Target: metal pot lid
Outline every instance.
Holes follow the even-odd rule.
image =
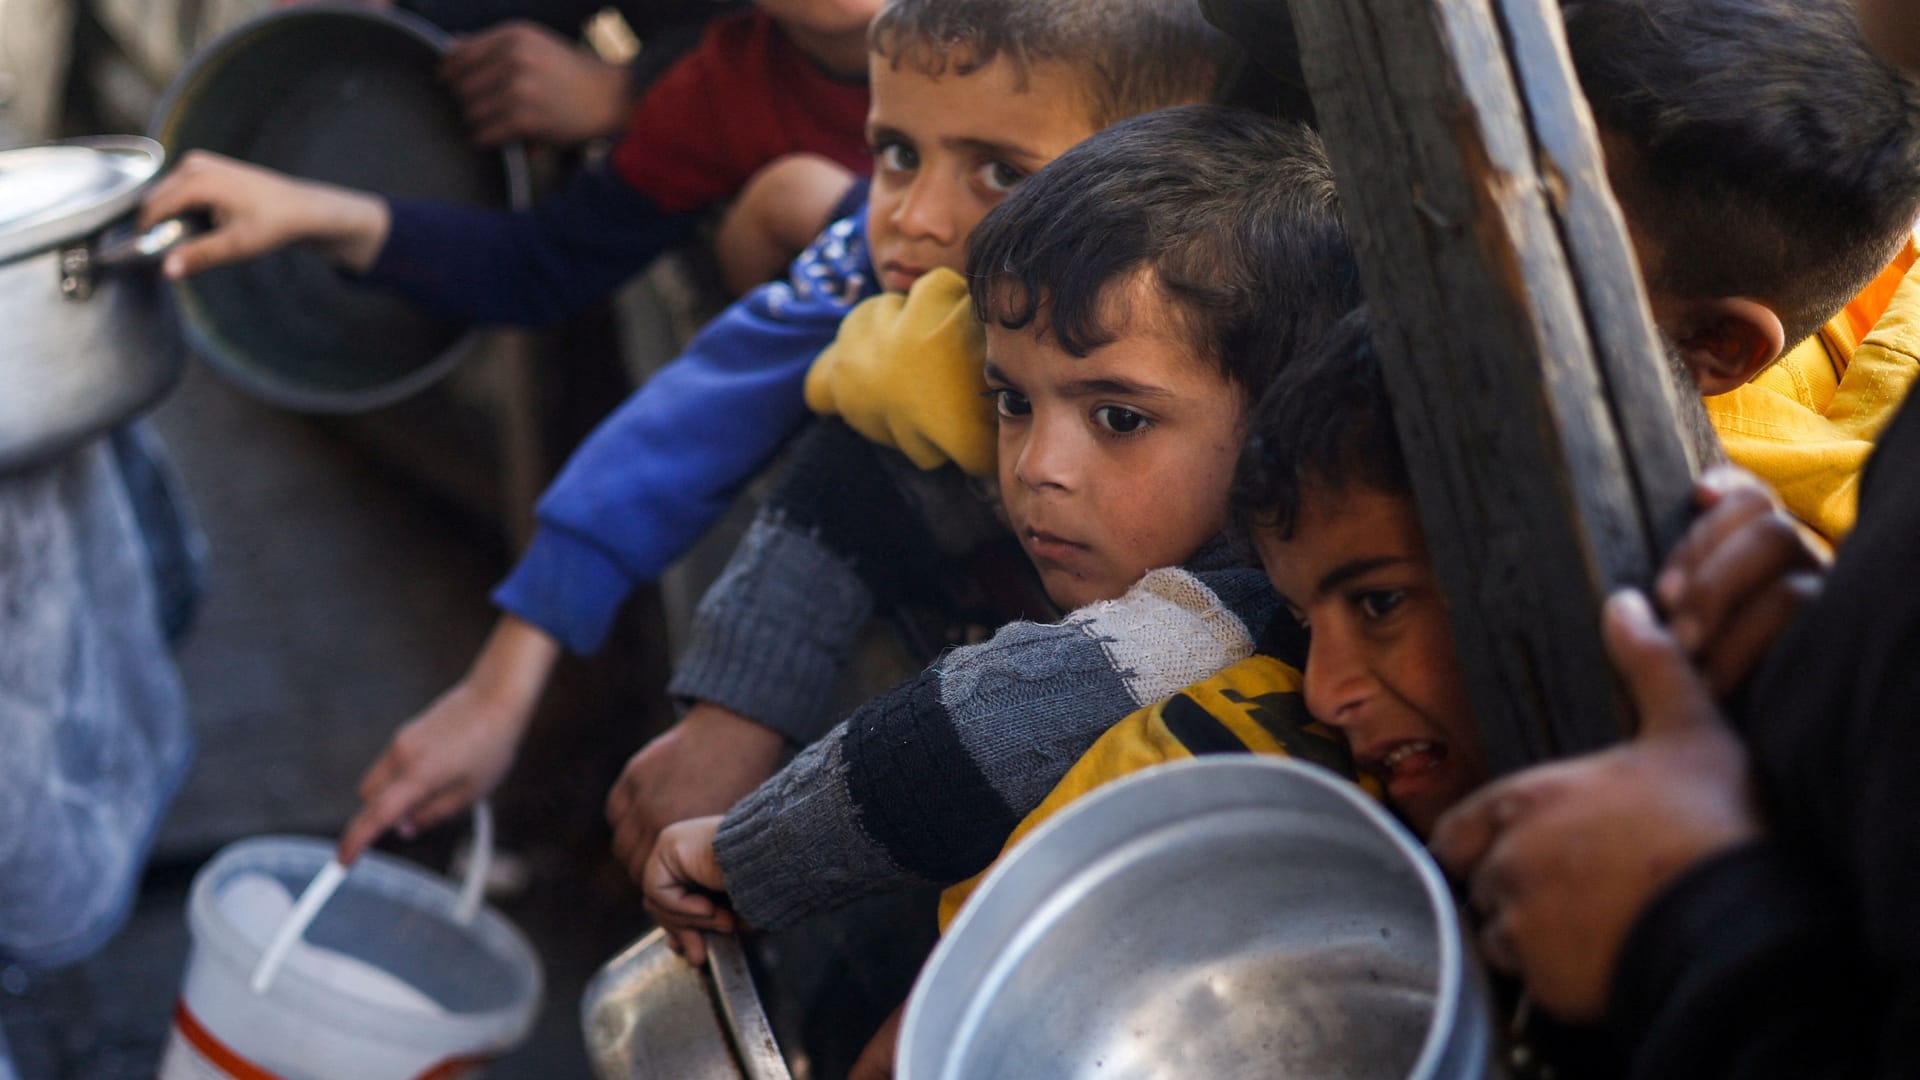
[[[136,209],[145,185],[160,170],[166,155],[160,143],[136,135],[86,138],[0,151],[0,265],[84,236]]]

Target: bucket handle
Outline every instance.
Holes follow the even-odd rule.
[[[335,858],[329,860],[303,890],[285,921],[278,928],[250,976],[250,987],[257,996],[265,994],[284,964],[292,948],[347,877],[350,870]],[[482,902],[494,844],[494,823],[489,801],[481,799],[473,807],[473,847],[468,869],[452,916],[462,926],[471,924]]]

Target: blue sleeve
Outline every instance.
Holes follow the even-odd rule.
[[[833,224],[795,263],[792,280],[763,286],[724,311],[695,338],[680,357],[659,372],[596,429],[574,454],[538,506],[539,527],[527,553],[494,595],[499,606],[544,629],[576,653],[596,650],[619,606],[637,584],[653,580],[724,512],[738,489],[759,470],[807,416],[803,395],[804,375],[818,353],[830,343],[846,310],[873,292],[860,214]]]
[[[365,280],[393,289],[444,316],[462,321],[537,326],[556,320],[605,295],[690,235],[697,215],[661,211],[649,197],[625,183],[602,163],[581,170],[562,190],[527,212],[396,197],[389,198],[391,221],[388,239]]]

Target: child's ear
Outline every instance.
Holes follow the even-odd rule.
[[[1785,347],[1783,323],[1769,306],[1744,297],[1726,297],[1687,303],[1672,324],[1673,338],[1703,397],[1726,393],[1744,385],[1781,354]]]

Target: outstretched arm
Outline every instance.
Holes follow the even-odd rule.
[[[701,332],[678,359],[656,374],[590,435],[537,506],[540,528],[518,566],[494,596],[499,605],[548,631],[575,652],[597,649],[615,612],[637,583],[653,580],[723,513],[738,490],[806,418],[801,388],[807,366],[827,342],[848,306],[866,293],[865,278],[856,269],[847,275],[817,277],[804,284],[775,283],[732,305]],[[864,247],[851,220],[836,224],[809,253],[830,249],[847,262],[865,266]]]
[[[184,214],[197,211],[211,216],[213,229],[179,244],[166,257],[162,268],[167,277],[180,279],[218,266],[264,256],[296,242],[315,243],[331,261],[348,270],[362,272],[372,266],[385,243],[390,224],[386,201],[373,194],[301,179],[204,151],[191,151],[153,187],[140,208],[141,228]]]
[[[1244,657],[1274,609],[1261,571],[1240,568],[1195,574],[1182,570],[1156,570],[1120,600],[1091,605],[1059,624],[1011,623],[986,642],[953,650],[922,674],[868,703],[725,815],[715,845],[736,911],[761,929],[775,929],[865,895],[928,883],[951,884],[984,869],[1020,820],[1038,804],[1101,732],[1124,716]],[[1180,640],[1183,651],[1141,646],[1144,627],[1154,627],[1156,641]]]

